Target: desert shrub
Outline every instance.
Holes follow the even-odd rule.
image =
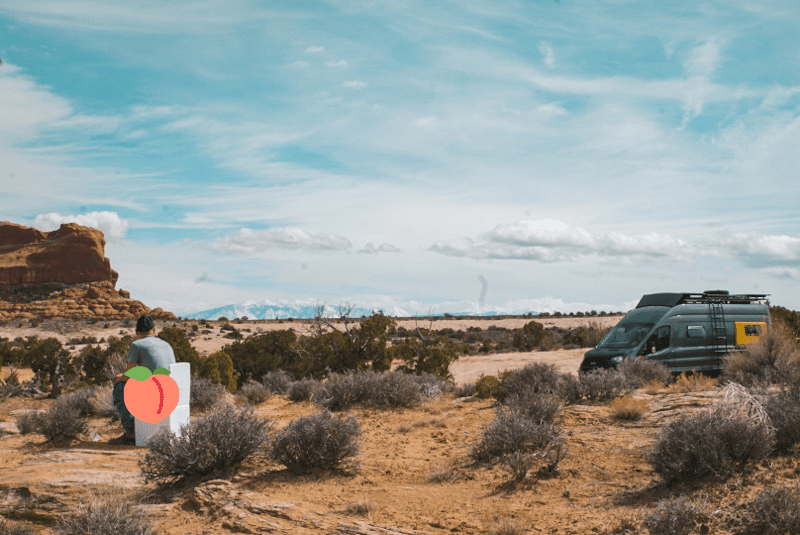
[[[735,533],[742,535],[769,535],[800,534],[800,494],[796,488],[768,488],[761,491],[754,500],[745,506],[744,517],[741,527]]]
[[[731,381],[748,386],[767,386],[773,384],[784,385],[796,391],[800,391],[800,354],[792,333],[781,323],[776,321],[768,328],[767,332],[758,343],[747,345],[744,351],[734,353],[726,356],[721,381]]]
[[[41,412],[36,410],[28,410],[18,415],[15,420],[15,424],[19,431],[23,435],[35,432],[38,432],[39,424],[38,422],[40,418]]]
[[[642,388],[644,392],[651,395],[659,393],[666,389],[666,385],[658,380],[653,379],[643,384],[641,388]]]
[[[632,398],[628,396],[624,396],[613,399],[609,406],[610,414],[612,418],[619,420],[624,420],[631,421],[638,420],[646,413],[649,408],[648,403],[644,400]]]
[[[765,401],[763,406],[769,416],[775,431],[775,451],[781,453],[788,452],[795,444],[800,443],[800,398],[795,394],[783,392],[775,395],[769,396]]]
[[[593,401],[607,401],[626,394],[632,390],[631,386],[626,376],[623,372],[616,369],[604,369],[600,368],[580,375],[580,388],[582,396],[588,400]]]
[[[555,427],[550,424],[540,424],[516,412],[500,409],[492,422],[485,430],[481,440],[472,448],[471,455],[476,461],[487,462],[502,459],[505,455],[517,452],[527,453],[543,449],[557,439],[558,433]]]
[[[197,377],[192,379],[190,387],[190,408],[203,411],[212,407],[225,396],[226,389],[223,385],[212,383],[210,379],[203,377]]]
[[[82,349],[76,360],[76,368],[81,372],[82,380],[90,384],[99,384],[109,381],[104,372],[106,363],[110,356],[109,352],[98,345],[96,346],[91,345]]]
[[[239,391],[239,396],[252,404],[259,404],[271,398],[273,393],[269,390],[261,383],[250,380],[248,380]]]
[[[525,417],[538,424],[552,423],[560,411],[561,407],[560,401],[556,395],[539,392],[535,392],[531,390],[526,390],[522,392],[514,394],[505,399],[505,404],[509,410]]]
[[[230,405],[224,405],[217,410],[199,418],[193,420],[191,426],[181,425],[181,433],[177,437],[167,430],[161,431],[152,437],[148,443],[146,456],[139,464],[146,482],[153,481],[160,483],[170,482],[197,475],[205,475],[232,470],[236,468],[249,457],[261,449],[267,440],[273,422],[253,414],[251,406],[240,410]]]
[[[381,373],[370,371],[361,371],[342,374],[331,374],[327,380],[321,384],[312,401],[320,406],[332,411],[342,410],[356,404],[362,404],[366,406],[387,408],[408,407],[416,406],[426,399],[423,393],[423,382],[417,376],[400,372]]]
[[[366,516],[370,514],[372,508],[369,500],[360,502],[348,504],[344,511],[346,514],[351,515]]]
[[[110,354],[103,367],[101,376],[106,380],[100,382],[108,383],[112,381],[116,376],[124,373],[127,368],[127,354],[122,353],[116,352]]]
[[[294,379],[290,374],[283,370],[276,370],[264,374],[261,379],[261,384],[263,384],[266,389],[274,394],[281,395],[285,395]]]
[[[481,376],[475,384],[474,383],[475,392],[478,398],[483,399],[487,399],[491,397],[498,397],[501,382],[496,376]]]
[[[200,360],[197,370],[197,375],[201,377],[205,377],[215,384],[221,384],[226,387],[229,392],[234,393],[237,389],[237,384],[238,372],[234,369],[232,359],[223,351],[218,351]]]
[[[647,460],[664,480],[668,482],[697,480],[709,475],[720,477],[725,476],[740,468],[749,461],[757,461],[766,457],[772,448],[771,441],[763,425],[741,414],[727,414],[714,410],[707,410],[698,413],[681,417],[668,423],[661,431],[652,450],[647,456]]]
[[[352,459],[356,457],[360,450],[358,439],[361,434],[360,426],[354,417],[341,418],[332,416],[330,412],[324,411],[305,417],[301,417],[291,422],[283,429],[277,432],[270,449],[270,459],[286,466],[289,470],[302,473],[318,469],[331,470],[343,467],[346,463],[353,464]]]
[[[122,492],[108,492],[104,493],[92,492],[86,503],[80,504],[76,517],[60,519],[56,524],[54,531],[57,535],[95,535],[106,534],[135,535],[149,535],[154,533],[144,513],[136,509],[130,498],[125,496]]]
[[[548,363],[535,362],[526,365],[522,368],[502,374],[501,384],[498,390],[497,399],[502,402],[508,396],[528,390],[556,395],[567,402],[575,401],[578,397],[578,387],[576,378],[570,374],[563,374],[557,371],[555,365]]]
[[[58,398],[64,386],[77,379],[77,371],[71,360],[71,353],[63,348],[59,340],[51,337],[40,341],[36,340],[32,342],[28,350],[28,356],[31,368],[42,385],[50,388],[50,398]]]
[[[287,392],[288,399],[295,402],[308,401],[315,399],[322,390],[322,386],[319,381],[310,378],[306,378],[291,383]]]
[[[687,393],[692,392],[713,390],[717,385],[718,381],[714,378],[698,373],[687,376],[684,371],[677,378],[674,383],[667,388],[667,391],[671,393]]]
[[[96,388],[88,400],[92,407],[93,413],[94,414],[101,417],[109,417],[114,421],[119,420],[119,413],[116,407],[113,403],[113,385],[107,385],[105,386]]]
[[[82,402],[76,398],[66,397],[60,397],[47,411],[40,413],[33,419],[36,432],[43,435],[50,441],[59,441],[74,438],[78,435],[88,431],[88,417],[82,414]]]
[[[453,391],[456,398],[460,398],[469,397],[477,394],[477,387],[476,383],[466,383],[456,387]]]
[[[519,522],[508,519],[504,519],[494,526],[490,532],[491,535],[523,535],[527,532],[520,524]]]
[[[583,348],[594,348],[608,333],[611,328],[603,328],[597,321],[591,321],[588,327],[582,325],[570,330],[564,337],[562,344],[566,346],[571,345]]]
[[[249,379],[257,380],[266,374],[278,370],[283,370],[293,373],[300,371],[300,366],[296,363],[298,355],[295,349],[297,344],[297,337],[293,330],[275,330],[254,336],[242,341],[235,341],[221,349],[231,358],[234,368],[238,374],[237,385],[240,386]],[[303,373],[296,376],[302,377]]]
[[[707,521],[707,516],[699,505],[691,502],[683,497],[660,501],[653,510],[643,517],[644,524],[652,535],[689,535],[699,524]]]
[[[446,336],[439,335],[434,331],[426,329],[415,329],[411,335],[404,338],[401,343],[393,347],[394,356],[406,362],[398,370],[419,374],[424,373],[433,374],[441,378],[445,379],[450,377],[449,366],[452,361],[458,358],[455,344]]]
[[[644,384],[653,381],[657,381],[665,385],[671,382],[673,378],[669,368],[657,360],[642,357],[632,360],[624,361],[617,366],[617,370],[623,373],[632,388],[639,388]]]
[[[520,330],[516,330],[512,344],[515,348],[521,351],[531,351],[541,344],[547,334],[544,327],[540,322],[532,321],[523,326]]]
[[[75,407],[82,416],[87,417],[92,417],[95,413],[91,399],[97,392],[96,388],[91,387],[89,388],[82,388],[67,394],[61,395],[57,401],[61,403],[69,404]]]

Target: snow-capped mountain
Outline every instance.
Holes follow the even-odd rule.
[[[293,303],[282,301],[277,302],[265,301],[260,303],[246,302],[227,305],[182,316],[187,319],[197,319],[216,320],[222,317],[231,320],[245,316],[249,319],[309,319],[315,317],[318,304],[312,302],[298,300]],[[357,318],[364,316],[369,316],[375,311],[382,310],[385,315],[393,317],[404,317],[427,316],[431,313],[418,313],[412,314],[397,306],[392,306],[388,308],[372,308],[354,307],[350,313],[350,317]],[[503,313],[496,310],[478,312],[473,310],[469,312],[451,312],[450,314],[456,316],[491,316]],[[330,305],[324,305],[324,316],[334,318],[339,317],[339,307]],[[434,313],[433,316],[440,316],[444,313]]]

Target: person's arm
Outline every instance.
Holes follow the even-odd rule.
[[[115,379],[114,382],[126,382],[131,378],[123,374],[118,375]],[[129,362],[126,371],[127,371],[139,365],[136,363]]]

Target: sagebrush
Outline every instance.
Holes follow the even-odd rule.
[[[359,438],[361,434],[360,426],[355,418],[351,417],[342,418],[336,417],[326,410],[307,417],[301,417],[291,422],[284,428],[277,432],[269,451],[272,459],[292,471],[301,473],[316,470],[332,470],[357,466],[354,460],[360,451]]]
[[[120,491],[113,491],[99,492],[90,490],[90,495],[87,501],[79,506],[75,515],[60,519],[53,530],[58,535],[98,535],[102,534],[137,535],[151,535],[155,533],[144,514],[139,510],[135,509],[130,496]]]

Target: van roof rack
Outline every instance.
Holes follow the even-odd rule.
[[[745,304],[758,303],[765,300],[769,294],[744,294],[730,295],[728,291],[720,290],[713,290],[700,293],[667,293],[647,294],[643,296],[635,308],[640,308],[648,306],[665,306],[672,307],[682,304],[703,304],[714,303],[737,304]]]

